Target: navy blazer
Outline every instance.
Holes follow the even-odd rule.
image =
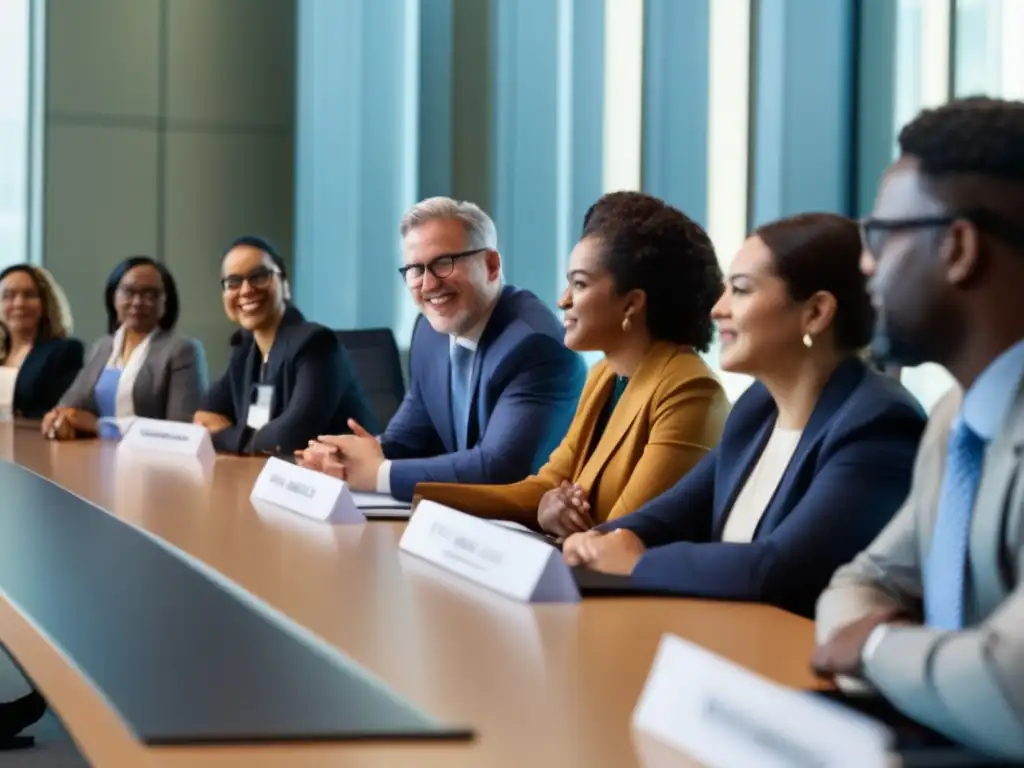
[[[84,345],[76,338],[54,338],[46,341],[35,343],[21,365],[16,379],[12,406],[13,414],[29,419],[40,419],[50,410],[56,406],[83,366],[84,358]]]
[[[563,345],[564,329],[553,313],[531,292],[505,286],[487,324],[474,356],[471,389],[473,393],[467,436],[470,449],[457,451],[450,397],[450,335],[436,332],[422,316],[417,321],[410,349],[410,388],[380,440],[385,456],[392,461],[390,481],[393,496],[410,501],[418,482],[449,482],[501,484],[522,480],[540,467],[565,435],[574,413],[587,373],[581,357]]]
[[[277,331],[268,359],[265,383],[273,385],[270,421],[257,431],[247,426],[248,410],[259,382],[261,356],[252,333],[242,330],[232,335],[232,349],[226,371],[208,390],[200,409],[221,414],[232,420],[235,425],[212,435],[216,450],[239,453],[287,453],[307,447],[309,440],[325,434],[340,434],[348,431],[347,420],[352,417],[368,429],[376,428],[376,420],[347,353],[334,332],[324,326],[306,321],[298,309],[289,305]]]
[[[729,511],[771,435],[779,411],[764,385],[755,382],[738,400],[726,422],[721,442],[673,488],[630,515],[598,527],[602,530],[630,529],[649,547],[636,565],[631,578],[635,584],[689,596],[768,602],[806,616],[813,616],[814,604],[835,570],[865,548],[884,527],[908,495],[916,449],[926,420],[919,403],[894,379],[870,370],[858,359],[842,362],[827,382],[776,491],[762,517],[750,544],[720,541]]]

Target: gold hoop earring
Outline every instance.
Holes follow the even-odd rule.
[[[805,333],[802,338],[803,343],[806,348],[810,349],[813,345],[813,338],[809,333]]]
[[[622,328],[623,332],[629,332],[631,329],[631,320],[627,315],[622,322]]]

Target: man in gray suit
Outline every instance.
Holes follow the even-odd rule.
[[[870,547],[836,573],[817,606],[818,647],[812,663],[821,675],[860,678],[906,715],[973,749],[1014,760],[1024,758],[1024,402],[1024,103],[970,98],[921,114],[900,133],[901,157],[885,172],[872,216],[864,224],[865,251],[861,261],[879,310],[880,351],[892,362],[911,366],[930,360],[945,366],[960,384],[934,410],[918,455],[909,499]]]

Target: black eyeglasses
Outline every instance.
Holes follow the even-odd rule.
[[[239,291],[244,283],[248,282],[252,289],[261,289],[267,287],[270,283],[274,275],[280,274],[278,270],[275,270],[264,267],[260,267],[251,271],[246,275],[238,275],[234,274],[223,277],[220,281],[222,288],[225,292],[235,292]]]
[[[137,298],[143,302],[152,304],[157,302],[163,295],[163,290],[158,288],[150,287],[145,287],[137,288],[133,286],[118,286],[117,291],[119,295],[127,301],[130,302]]]
[[[957,213],[901,219],[889,219],[867,218],[861,222],[862,241],[866,250],[876,258],[880,255],[886,235],[891,232],[940,227],[947,227],[959,220],[965,220],[1017,247],[1024,248],[1024,228],[988,209],[973,209]]]
[[[398,271],[409,285],[418,285],[422,280],[428,270],[436,278],[440,280],[449,277],[454,271],[457,261],[489,250],[488,248],[478,248],[457,253],[439,256],[424,264],[412,264],[401,267]]]

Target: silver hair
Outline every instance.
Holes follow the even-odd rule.
[[[425,199],[417,203],[403,216],[400,226],[400,233],[403,238],[412,230],[430,221],[439,220],[454,220],[460,222],[466,232],[467,249],[488,249],[497,250],[497,237],[496,228],[491,217],[477,205],[471,202],[456,200],[442,195]]]

